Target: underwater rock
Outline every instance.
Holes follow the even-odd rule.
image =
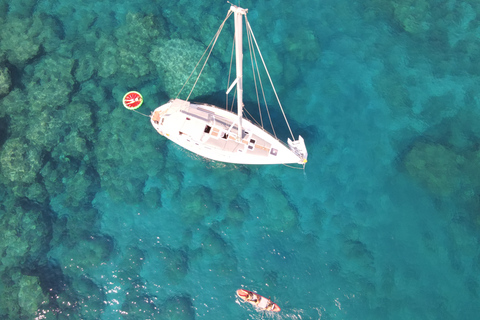
[[[52,198],[59,194],[63,193],[65,189],[64,183],[58,183],[59,181],[63,182],[66,174],[71,169],[71,163],[67,162],[60,165],[57,163],[52,161],[48,161],[43,167],[40,171],[40,174],[43,178],[43,183],[48,193]]]
[[[132,320],[143,319],[163,319],[163,317],[160,317],[160,308],[156,304],[157,299],[146,292],[142,288],[145,286],[139,285],[130,289],[121,307],[122,319]],[[172,319],[168,317],[164,319]]]
[[[161,191],[159,188],[155,187],[151,187],[151,188],[145,191],[143,197],[143,201],[146,205],[152,209],[158,208],[162,207],[161,196],[162,196]]]
[[[192,226],[196,225],[202,222],[203,219],[208,216],[210,211],[215,212],[217,207],[213,200],[212,190],[205,186],[194,186],[183,189],[179,192],[176,204],[179,206],[178,210],[182,219],[187,225]]]
[[[74,65],[74,60],[57,55],[51,55],[42,59],[38,62],[25,68],[25,86],[28,93],[28,97],[34,109],[52,109],[55,107],[66,105],[69,101],[71,93],[73,89],[74,80],[71,73]]]
[[[21,274],[19,270],[15,270],[12,272],[2,272],[1,286],[2,298],[0,301],[0,317],[3,319],[35,319],[39,314],[39,309],[48,304],[49,300],[48,295],[43,293],[39,282],[39,278],[34,276],[29,276]]]
[[[158,258],[164,262],[164,270],[163,274],[167,277],[167,281],[176,284],[185,278],[188,272],[188,258],[186,253],[182,250],[174,249],[166,247],[162,247],[159,252],[160,257]]]
[[[356,240],[344,239],[341,249],[343,253],[347,257],[349,261],[355,261],[355,268],[359,268],[361,274],[368,272],[375,274],[374,262],[374,258],[371,252],[363,242]]]
[[[95,65],[94,61],[95,61],[94,57],[89,53],[86,54],[82,56],[81,56],[77,59],[77,63],[74,74],[76,80],[80,82],[83,82],[90,79],[93,75],[95,71]]]
[[[430,15],[430,7],[429,3],[425,0],[401,0],[396,2],[392,2],[394,9],[394,15],[397,20],[400,24],[404,30],[410,33],[415,34],[427,31],[430,26],[428,19]]]
[[[1,1],[0,4],[0,26],[1,26],[3,22],[2,19],[6,18],[8,11],[8,3],[5,1]]]
[[[119,279],[125,282],[130,281],[137,278],[140,274],[143,266],[145,262],[145,253],[141,249],[136,246],[127,246],[122,253],[123,259],[119,266],[119,270],[117,274]]]
[[[92,208],[85,207],[72,209],[61,206],[62,207],[57,208],[58,204],[54,203],[50,203],[57,216],[52,226],[52,237],[50,244],[52,248],[60,247],[73,248],[76,246],[79,239],[89,239],[94,234],[100,234],[100,217],[98,211]],[[56,252],[51,254],[56,256]]]
[[[21,310],[22,314],[29,317],[33,317],[42,304],[47,304],[49,301],[48,296],[42,292],[39,281],[38,277],[31,276],[27,276],[23,275],[20,279],[19,284],[20,289],[18,295],[18,300]]]
[[[161,318],[172,320],[195,320],[195,314],[192,302],[190,297],[184,296],[176,296],[178,297],[173,297],[169,299],[161,305]]]
[[[54,29],[55,24],[52,19],[45,15],[35,15],[32,17],[21,18],[13,16],[7,17],[0,28],[0,40],[2,44],[0,51],[0,56],[4,53],[7,60],[17,67],[22,68],[31,60],[41,54],[41,47],[48,52],[58,47],[58,37],[56,37]]]
[[[106,121],[104,121],[100,128],[101,130],[94,144],[94,149],[97,163],[96,168],[99,175],[102,188],[108,191],[109,195],[113,198],[119,200],[127,201],[127,203],[136,203],[143,193],[145,184],[149,176],[153,176],[162,171],[165,162],[162,153],[158,151],[165,142],[160,139],[152,141],[152,136],[154,133],[149,125],[145,125],[145,122],[131,119],[131,112],[122,107],[113,110]]]
[[[116,43],[118,50],[116,58],[119,68],[119,73],[134,77],[142,77],[150,73],[150,71],[156,69],[148,58],[148,54],[152,49],[152,44],[165,35],[164,27],[161,16],[157,17],[150,15],[129,12],[126,16],[126,23],[115,31]]]
[[[42,165],[42,150],[34,146],[28,144],[27,141],[21,138],[10,138],[4,144],[0,154],[0,167],[2,176],[8,181],[22,183],[33,183]]]
[[[68,211],[74,211],[74,209],[79,209],[86,205],[89,205],[95,194],[99,188],[99,178],[97,172],[93,169],[93,164],[89,159],[84,140],[77,136],[71,144],[60,144],[55,147],[51,154],[50,160],[46,163],[40,171],[40,175],[43,177],[42,182],[49,196],[51,208],[59,214],[69,215]]]
[[[319,59],[321,54],[321,50],[319,41],[313,30],[308,30],[301,33],[295,32],[293,34],[289,34],[285,39],[286,47],[288,54],[298,62],[311,61],[315,61]]]
[[[23,67],[26,62],[34,57],[39,53],[40,45],[40,41],[37,40],[40,33],[39,25],[40,21],[31,19],[9,18],[5,20],[0,31],[0,40],[2,43],[2,47],[0,50],[4,51],[6,57],[9,62],[19,67]]]
[[[103,289],[96,284],[92,279],[85,275],[81,275],[76,277],[72,279],[70,287],[75,293],[75,297],[79,300],[79,304],[77,312],[80,316],[81,319],[98,319],[100,314],[102,314],[106,306],[107,297]]]
[[[10,2],[8,5],[8,15],[20,18],[28,18],[32,16],[34,8],[37,3],[37,0],[15,0],[17,1]]]
[[[389,67],[374,77],[373,85],[375,89],[385,100],[393,112],[402,114],[402,115],[410,113],[412,109],[413,103],[409,95],[408,89],[405,84],[406,80],[403,76],[392,67]]]
[[[60,159],[68,157],[77,158],[75,159],[82,160],[86,156],[87,156],[89,151],[87,145],[87,140],[80,135],[78,131],[72,131],[66,136],[64,141],[58,146],[54,150],[52,154],[55,158]]]
[[[63,245],[59,245],[54,251],[50,251],[50,256],[60,262],[66,275],[74,278],[81,274],[88,274],[88,270],[97,268],[104,262],[109,260],[114,248],[113,238],[101,235],[90,235],[84,234],[82,238],[72,239],[72,241]]]
[[[174,39],[163,42],[160,46],[153,48],[150,54],[150,59],[157,68],[161,83],[169,97],[174,98],[178,93],[193,70],[195,66],[205,50],[203,45],[193,40],[187,40]],[[203,71],[201,80],[196,84],[194,96],[201,96],[210,94],[221,87],[218,85],[221,83],[217,78],[220,73],[221,67],[219,62],[212,55],[207,65]],[[194,83],[201,66],[200,65],[190,79],[183,93],[186,97]]]
[[[57,196],[64,206],[67,207],[79,208],[84,205],[88,205],[94,197],[95,193],[98,189],[98,187],[95,180],[92,176],[88,174],[88,169],[83,164],[69,180],[65,187],[65,192]]]
[[[189,246],[192,248],[197,248],[189,252],[189,256],[191,260],[190,265],[193,265],[192,269],[205,268],[212,272],[219,277],[229,277],[235,269],[237,271],[237,260],[233,253],[233,248],[224,240],[220,234],[216,232],[212,228],[205,231],[207,232],[198,235],[199,231],[197,229],[194,238],[195,243]]]
[[[108,79],[115,75],[115,83],[118,83],[118,79],[124,79],[131,86],[139,85],[141,81],[146,81],[148,76],[151,80],[157,78],[155,67],[148,57],[152,48],[166,33],[162,16],[157,16],[138,13],[134,13],[128,12],[125,17],[125,23],[120,25],[113,34],[109,34],[99,33],[95,30],[87,33],[86,40],[95,50],[90,54],[96,58],[92,60],[96,67],[97,73],[100,77]],[[77,78],[80,82],[91,77],[90,71],[89,62],[82,57],[78,57],[79,61],[79,65]]]
[[[29,103],[27,99],[27,95],[22,89],[15,88],[9,92],[6,96],[0,99],[0,117],[3,117],[7,115],[10,117],[19,117],[15,119],[21,120],[22,115],[25,111],[25,110]],[[18,131],[24,130],[22,123],[26,121],[25,118],[19,126],[22,126],[22,129],[18,128]]]
[[[231,201],[228,207],[227,212],[225,216],[225,223],[228,225],[239,227],[238,226],[242,225],[248,216],[249,208],[248,202],[244,199],[240,197],[232,201]]]
[[[27,267],[28,263],[40,259],[45,253],[49,240],[49,227],[44,219],[43,213],[37,209],[33,208],[27,210],[22,208],[21,204],[16,201],[11,201],[2,213],[2,218],[0,221],[0,228],[2,236],[2,240],[0,243],[0,272],[4,272],[7,269],[20,266]]]
[[[67,121],[71,121],[71,124],[76,125],[80,128],[87,129],[89,133],[95,131],[96,127],[91,125],[92,123],[92,113],[95,113],[96,117],[101,118],[109,116],[111,111],[109,108],[99,108],[99,106],[104,105],[107,98],[107,94],[101,83],[95,80],[88,80],[82,83],[80,91],[76,92],[72,98],[72,102],[66,106],[66,116]],[[78,120],[74,119],[78,116],[80,117]],[[76,108],[80,106],[80,110]],[[85,133],[81,129],[80,132]],[[88,122],[84,123],[86,119]]]
[[[25,196],[29,199],[38,203],[47,204],[48,197],[48,193],[44,185],[40,183],[36,182],[32,184],[31,184],[27,187],[26,188]]]
[[[27,125],[25,135],[29,141],[29,145],[38,147],[44,150],[49,151],[57,145],[62,137],[64,136],[67,129],[58,113],[57,113],[52,109],[46,109],[42,112],[34,113],[33,111],[31,115],[35,113],[35,125]]]
[[[0,98],[6,95],[10,92],[11,86],[12,85],[11,80],[9,69],[0,65]]]
[[[269,230],[276,232],[282,232],[291,230],[298,226],[298,215],[296,209],[288,200],[278,187],[273,188],[269,188],[268,191],[264,192],[265,210],[264,209],[265,215],[260,217]]]
[[[117,73],[118,67],[117,58],[118,54],[116,45],[113,39],[109,37],[105,36],[95,42],[96,59],[97,63],[96,69],[99,76],[103,78],[107,78]]]
[[[404,165],[408,173],[431,191],[446,197],[455,191],[462,179],[462,168],[466,159],[462,156],[457,154],[453,151],[440,144],[432,144],[421,142],[417,142],[404,158]]]

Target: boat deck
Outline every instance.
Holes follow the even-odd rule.
[[[237,115],[224,109],[209,105],[193,103],[179,99],[175,99],[156,109],[152,115],[151,120],[152,124],[158,132],[183,147],[202,156],[216,160],[226,162],[252,164],[292,163],[299,162],[297,156],[287,146],[267,132],[246,119],[242,119],[242,135],[240,136]]]
[[[230,152],[239,152],[239,150],[244,150],[249,153],[256,156],[268,156],[272,145],[257,135],[249,132],[245,130],[243,139],[241,141],[237,140],[238,134],[238,127],[235,123],[234,125],[232,120],[214,113],[204,108],[200,105],[190,105],[188,110],[181,110],[185,115],[193,117],[207,125],[211,125],[210,131],[206,134],[208,138],[204,137],[202,140],[204,145],[209,147],[221,149]]]

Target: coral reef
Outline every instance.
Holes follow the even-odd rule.
[[[23,314],[30,316],[35,314],[42,304],[48,304],[48,299],[47,295],[42,292],[38,278],[33,276],[21,276],[19,283],[18,302]]]
[[[200,43],[190,40],[173,39],[163,42],[160,46],[153,48],[150,54],[150,60],[156,65],[160,83],[169,97],[175,97],[179,92],[193,70],[197,62],[205,51],[205,47]],[[197,84],[194,91],[195,96],[207,95],[223,87],[220,86],[221,82],[217,78],[220,73],[221,67],[219,61],[210,56],[208,66],[203,70],[201,80]],[[182,94],[187,95],[196,78],[201,67],[201,64],[192,76]]]
[[[295,209],[278,187],[275,187],[269,190],[265,195],[264,204],[265,207],[264,212],[266,214],[261,217],[263,224],[270,230],[274,232],[288,232],[299,226],[298,225],[298,215]]]
[[[159,259],[164,262],[164,275],[169,283],[177,284],[184,279],[188,272],[188,259],[187,255],[184,251],[180,250],[176,250],[168,247],[163,247],[159,252]]]
[[[0,273],[2,274],[0,288],[2,295],[0,302],[0,317],[4,318],[15,315],[22,319],[29,319],[34,317],[38,308],[43,304],[48,302],[47,296],[42,290],[37,277],[23,274],[43,261],[48,250],[50,225],[47,212],[42,211],[42,208],[22,199],[17,198],[12,194],[4,194],[0,208],[0,228],[2,241],[0,241]]]
[[[20,203],[16,202],[4,209],[0,223],[0,230],[2,230],[2,241],[0,247],[1,259],[0,270],[4,271],[11,268],[20,266],[28,261],[34,261],[38,259],[42,253],[44,253],[49,240],[48,236],[49,228],[44,219],[41,211],[32,207],[30,210],[23,209]]]
[[[164,318],[160,316],[160,308],[156,304],[156,298],[144,291],[143,286],[138,285],[133,288],[131,288],[130,292],[127,296],[121,307],[121,312],[123,316],[122,319],[132,320],[145,318],[149,319]],[[169,319],[171,318],[165,317]]]
[[[0,302],[0,316],[4,319],[13,319],[14,317],[17,319],[31,319],[40,314],[39,310],[49,303],[48,295],[42,291],[38,277],[23,275],[17,270],[10,274],[2,273],[2,299]],[[5,283],[5,278],[10,277],[9,282]]]
[[[96,70],[95,67],[95,59],[93,55],[89,53],[87,53],[77,58],[77,63],[74,74],[76,80],[80,82],[83,82],[89,80],[94,74]]]
[[[186,296],[176,296],[178,297],[173,297],[169,299],[161,305],[161,317],[166,319],[177,320],[191,320],[195,319],[195,314],[191,299],[190,297]]]
[[[176,207],[183,221],[189,225],[196,225],[201,223],[209,214],[209,212],[215,212],[217,207],[213,199],[212,191],[207,186],[193,186],[181,190],[177,196]]]
[[[386,101],[393,112],[403,114],[408,114],[411,110],[413,104],[406,85],[405,84],[406,79],[391,66],[389,64],[383,71],[378,73],[374,78],[373,85],[376,90]]]
[[[30,65],[25,68],[26,77],[25,85],[28,91],[28,98],[33,105],[32,110],[52,108],[65,105],[69,102],[74,82],[72,71],[74,63],[74,59],[65,58],[60,55],[51,55],[42,59],[37,63]]]
[[[34,9],[35,6],[37,1],[35,0],[17,0],[19,1],[15,1],[8,4],[8,10],[9,16],[13,16],[19,18],[28,18],[32,16]]]
[[[94,150],[96,157],[96,169],[100,177],[102,188],[108,191],[111,197],[115,199],[121,199],[130,202],[136,202],[143,193],[143,189],[146,181],[150,175],[155,175],[162,170],[164,163],[164,159],[162,153],[157,151],[165,141],[159,139],[152,142],[151,136],[152,130],[145,122],[139,121],[131,121],[130,112],[122,108],[117,108],[111,112],[108,118],[101,127],[101,131],[95,144]],[[135,152],[141,146],[141,152]]]
[[[0,99],[0,117],[9,116],[15,119],[16,116],[20,117],[25,110],[28,104],[27,95],[23,90],[17,88],[13,88],[8,95]]]
[[[57,246],[56,250],[49,253],[54,258],[64,267],[64,274],[73,278],[78,277],[80,269],[80,274],[84,273],[88,274],[89,270],[97,268],[104,262],[108,261],[110,256],[113,252],[114,244],[111,238],[101,235],[85,235],[83,237],[71,238],[72,242],[67,243],[63,246]]]
[[[401,0],[403,1],[392,2],[394,9],[394,15],[400,24],[404,29],[406,31],[413,34],[427,31],[429,28],[429,24],[428,20],[430,11],[430,6],[428,2],[424,0]]]
[[[24,67],[28,62],[42,53],[41,47],[48,52],[57,49],[60,40],[56,35],[54,21],[46,15],[35,14],[33,17],[23,18],[12,16],[6,18],[0,31],[0,38],[2,45],[0,49],[0,57],[3,53],[7,60],[14,65],[20,68]]]
[[[229,204],[225,217],[225,224],[228,226],[240,226],[245,221],[248,216],[247,212],[248,213],[250,209],[247,201],[240,197],[238,199],[232,200]]]
[[[444,196],[448,196],[457,189],[462,179],[462,169],[466,159],[462,156],[455,153],[455,152],[440,144],[436,144],[418,142],[412,148],[405,157],[404,161],[404,165],[408,173],[433,192],[437,193]]]
[[[42,165],[43,150],[37,147],[28,144],[26,140],[22,138],[11,138],[6,141],[0,153],[0,161],[1,175],[6,181],[6,183],[13,182],[23,184],[33,183]]]
[[[6,95],[10,92],[11,86],[11,79],[9,71],[9,69],[0,65],[0,98]]]
[[[148,57],[148,53],[154,43],[157,43],[158,39],[165,37],[165,32],[163,22],[160,17],[155,17],[152,15],[148,15],[137,13],[128,13],[126,16],[126,23],[115,31],[115,36],[117,40],[116,47],[118,48],[118,52],[116,56],[119,67],[119,73],[134,77],[143,77],[149,73],[154,67]]]

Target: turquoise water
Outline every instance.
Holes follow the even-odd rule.
[[[304,136],[310,154],[305,171],[279,166],[237,166],[200,159],[156,134],[147,118],[124,109],[120,101],[127,90],[140,90],[146,100],[139,111],[147,113],[175,96],[230,7],[223,1],[46,1],[0,1],[0,262],[0,317],[9,319],[476,319],[480,311],[480,208],[479,89],[480,79],[479,3],[475,1],[309,1],[241,1],[240,5],[249,9],[248,16],[295,134]],[[193,101],[222,102],[230,55],[229,22],[202,83],[194,92]],[[251,289],[277,302],[283,310],[277,314],[258,312],[235,297],[237,288]],[[285,127],[277,133],[287,136]],[[248,102],[253,95],[246,90]]]

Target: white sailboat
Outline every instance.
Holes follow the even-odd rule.
[[[236,76],[227,91],[227,95],[235,87],[237,100],[237,113],[211,105],[178,99],[173,99],[154,110],[151,116],[151,122],[157,132],[184,148],[203,157],[222,162],[241,164],[285,164],[296,163],[306,165],[308,154],[304,141],[301,136],[295,141],[291,130],[287,123],[292,139],[288,138],[287,145],[262,128],[243,117],[243,26],[243,19],[245,18],[247,31],[255,43],[256,42],[246,16],[248,10],[231,4],[230,10],[214,38],[215,42],[225,22],[230,15],[234,14],[235,36]],[[268,71],[266,72],[273,87]],[[285,114],[282,109],[283,114],[286,122]],[[262,62],[263,58],[259,52]]]

